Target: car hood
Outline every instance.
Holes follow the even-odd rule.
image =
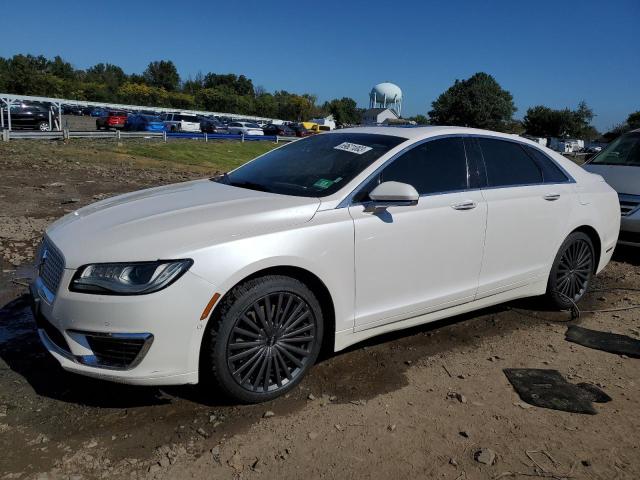
[[[320,206],[320,199],[279,195],[230,186],[208,180],[199,180],[144,190],[118,196],[92,204],[69,214],[52,224],[46,232],[50,239],[64,254],[66,268],[76,268],[87,263],[122,261],[138,261],[187,257],[200,249],[232,239],[273,231],[308,222]]]
[[[640,167],[636,166],[610,165],[587,164],[583,167],[588,171],[602,176],[609,185],[619,193],[633,195],[640,195]]]

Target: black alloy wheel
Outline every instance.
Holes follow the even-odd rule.
[[[565,240],[558,253],[550,274],[547,293],[552,302],[561,309],[571,308],[573,304],[581,300],[587,291],[595,269],[595,258],[593,244],[589,237],[581,232],[574,232]]]
[[[316,322],[309,305],[305,300],[290,292],[277,292],[258,299],[238,318],[227,343],[227,365],[233,377],[240,386],[252,392],[268,392],[281,388],[299,375],[312,355],[316,329]]]
[[[234,288],[226,295],[210,320],[203,350],[201,373],[202,380],[213,379],[224,392],[236,400],[247,403],[256,403],[272,399],[292,389],[315,362],[321,347],[323,332],[322,310],[314,294],[305,284],[294,278],[277,275],[271,275],[247,281]]]

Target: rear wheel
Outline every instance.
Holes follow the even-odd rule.
[[[595,269],[595,257],[593,243],[587,235],[581,232],[574,232],[564,241],[557,254],[548,280],[547,295],[553,306],[562,309],[568,309],[575,303],[579,302],[587,291]]]
[[[211,380],[228,395],[236,400],[247,403],[255,403],[269,400],[288,392],[297,385],[316,360],[320,349],[323,333],[323,320],[320,306],[314,294],[300,281],[290,277],[274,275],[250,280],[236,287],[226,295],[215,318],[211,319],[203,350],[203,362],[200,374],[206,385]]]
[[[43,131],[50,131],[51,128],[48,122],[43,122],[45,121],[38,123],[38,130]]]

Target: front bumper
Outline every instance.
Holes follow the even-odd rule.
[[[122,383],[144,385],[163,385],[197,383],[200,347],[206,323],[199,318],[213,293],[213,285],[201,278],[188,272],[166,289],[148,295],[132,296],[107,296],[71,292],[66,287],[74,274],[74,270],[65,270],[57,293],[47,292],[39,278],[31,285],[32,303],[40,338],[45,347],[64,369],[79,374]]]
[[[633,216],[627,217],[622,217],[620,234],[618,239],[618,243],[621,244],[635,246],[640,246],[640,211]]]
[[[621,219],[621,228],[618,243],[627,245],[640,246],[640,202],[640,196],[620,195],[620,199],[623,213]]]

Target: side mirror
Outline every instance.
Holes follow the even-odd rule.
[[[418,204],[419,195],[415,188],[409,184],[392,181],[388,181],[378,185],[368,194],[375,207],[401,206],[414,205]]]

